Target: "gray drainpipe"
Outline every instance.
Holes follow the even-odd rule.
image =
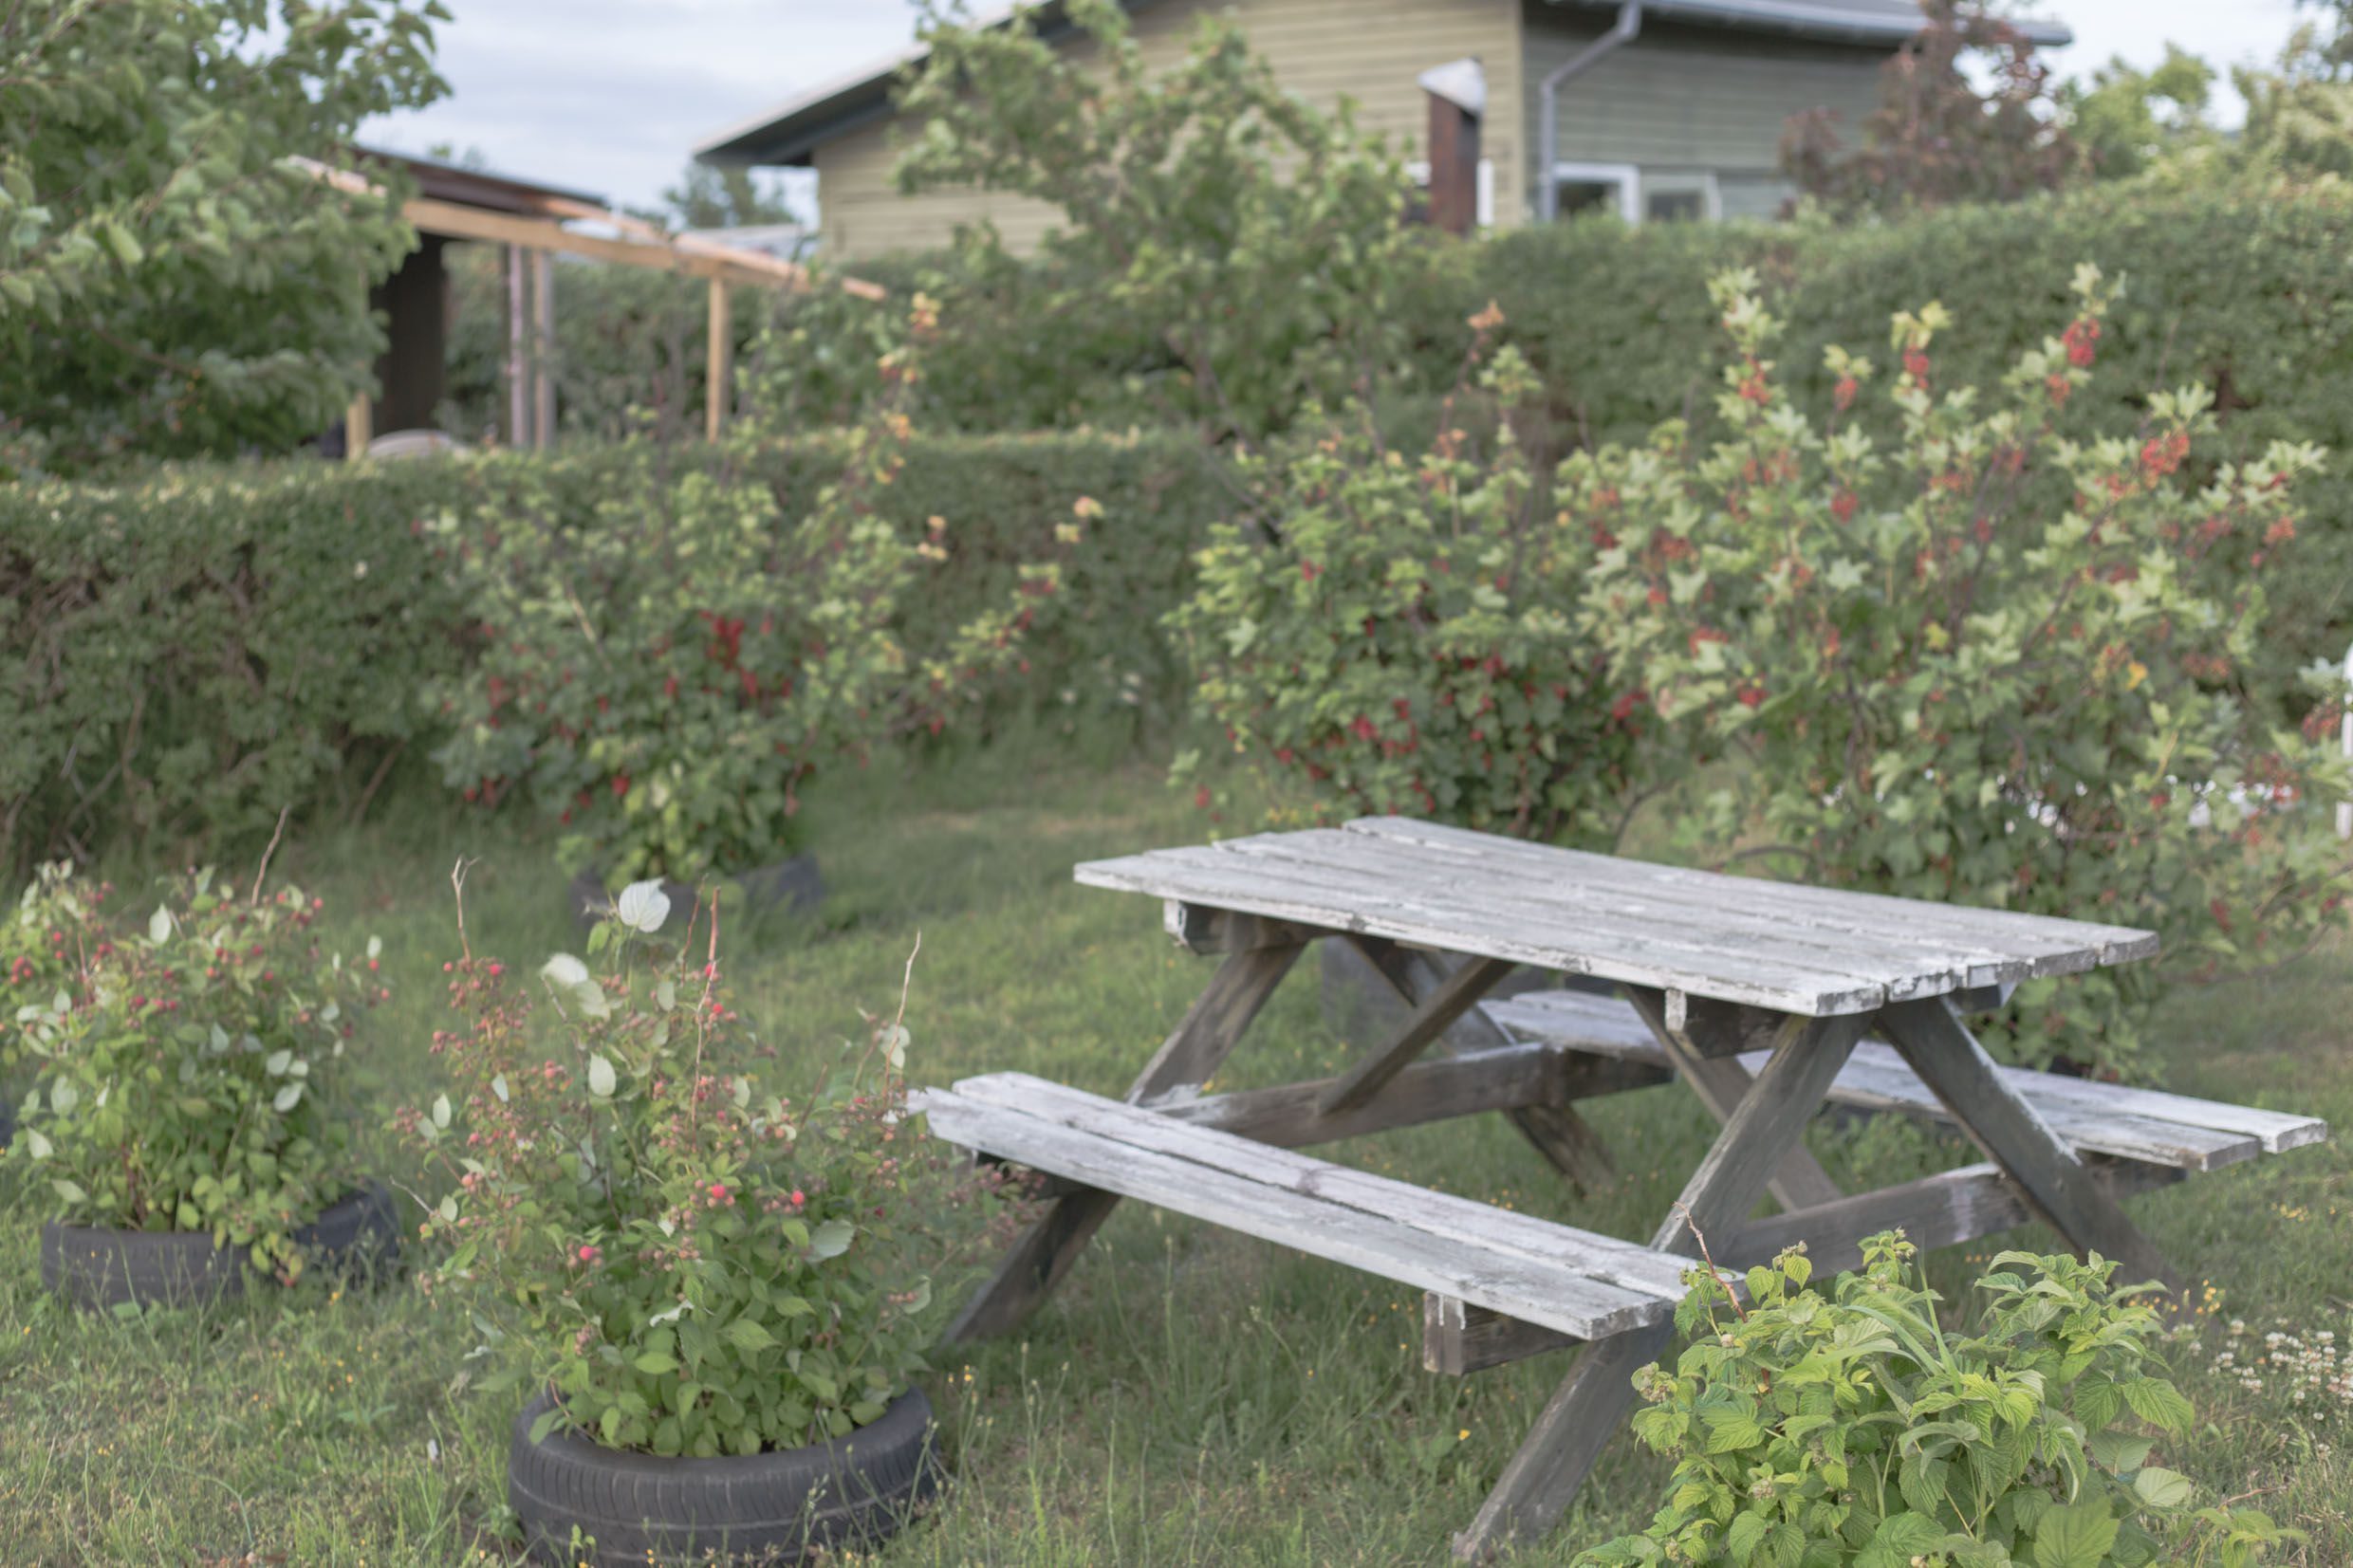
[[[1552,170],[1558,159],[1557,134],[1557,94],[1559,88],[1640,34],[1642,16],[1641,0],[1623,0],[1612,28],[1550,72],[1539,84],[1540,113],[1539,147],[1541,180],[1538,211],[1542,221],[1551,222],[1558,216],[1558,190]]]

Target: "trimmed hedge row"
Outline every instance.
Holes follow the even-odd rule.
[[[1830,385],[1821,351],[1835,341],[1891,370],[1889,315],[1938,300],[1954,312],[1957,327],[1939,341],[1938,377],[1948,385],[1994,385],[2007,365],[2067,317],[2072,270],[2086,260],[2124,285],[2100,345],[2103,429],[2122,434],[2140,425],[2148,392],[2195,382],[2214,392],[2222,433],[2238,455],[2256,455],[2274,438],[2317,442],[2334,453],[2353,452],[2353,188],[2330,186],[2288,196],[2239,191],[2165,191],[2110,184],[2058,197],[1945,212],[1882,226],[1655,226],[1636,231],[1600,222],[1516,231],[1483,248],[1478,282],[1507,316],[1505,330],[1542,373],[1565,422],[1595,442],[1638,440],[1656,421],[1711,410],[1716,388],[1707,378],[1715,325],[1705,289],[1709,275],[1728,266],[1755,267],[1788,330],[1780,360],[1811,406],[1826,406]],[[2353,633],[2353,474],[2343,460],[2311,486],[2287,572],[2272,580],[2270,627],[2255,686],[2289,702],[2301,666],[2341,658]]]
[[[471,647],[467,611],[435,560],[422,521],[445,513],[491,523],[528,495],[585,526],[642,449],[601,447],[570,452],[343,467],[311,461],[165,467],[109,485],[36,481],[0,489],[0,874],[21,878],[37,858],[94,857],[121,844],[191,857],[266,836],[283,806],[305,818],[361,812],[396,760],[435,744],[416,694],[426,680],[459,670]],[[948,519],[951,561],[917,612],[950,625],[1009,593],[1018,561],[1045,556],[1082,495],[1103,508],[1064,558],[1069,589],[1033,632],[1026,681],[998,703],[1131,713],[1139,723],[1164,721],[1176,706],[1176,671],[1157,621],[1187,589],[1193,551],[1226,501],[1205,458],[1186,436],[1079,434],[919,439],[882,504],[896,522],[920,532],[935,514]],[[835,442],[819,435],[770,454],[780,502],[791,508],[837,470]],[[701,448],[685,448],[673,460],[705,462]]]
[[[1492,298],[1507,317],[1499,340],[1517,343],[1547,381],[1559,444],[1638,441],[1658,420],[1713,414],[1715,325],[1705,285],[1725,267],[1757,267],[1773,310],[1790,324],[1782,359],[1802,397],[1823,395],[1821,347],[1834,341],[1888,364],[1889,314],[1940,300],[1957,319],[1940,372],[1953,384],[1992,384],[2014,357],[2068,316],[2071,272],[2085,260],[2126,284],[2102,345],[2103,385],[2138,389],[2107,397],[2108,427],[2127,432],[2140,422],[2145,390],[2193,381],[2215,390],[2224,432],[2247,453],[2281,436],[2353,451],[2353,186],[2292,192],[2111,183],[2013,204],[1943,211],[1899,223],[1653,225],[1631,231],[1608,218],[1517,230],[1473,245],[1433,244],[1387,304],[1407,351],[1383,397],[1382,428],[1398,442],[1426,442],[1436,399],[1454,380],[1469,340],[1466,320]],[[1093,417],[1149,403],[1136,389],[1150,333],[1113,313],[1071,332],[1043,332],[1028,303],[1050,284],[1054,258],[980,267],[945,251],[866,266],[864,271],[941,297],[942,337],[926,347],[925,421],[973,432]],[[2353,633],[2353,484],[2335,478],[2317,485],[2295,548],[2292,582],[2276,595],[2262,683],[2284,693],[2297,666],[2341,655]],[[813,405],[839,403],[832,366],[857,358],[847,338],[830,358],[809,345],[792,360]]]

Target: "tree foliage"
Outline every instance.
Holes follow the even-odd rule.
[[[2057,189],[2080,168],[2083,155],[2056,114],[2049,70],[2036,56],[2031,39],[1978,0],[1921,0],[1926,24],[1881,66],[1881,105],[1864,125],[1862,146],[1851,148],[1839,129],[1837,112],[1815,108],[1790,118],[1783,138],[1782,165],[1804,192],[1836,212],[1898,212],[1966,202],[2009,201],[2037,191]],[[1981,93],[1963,66],[1976,57],[1992,84]]]
[[[1143,327],[1147,356],[1131,367],[1129,379],[1151,386],[1162,409],[1219,438],[1273,429],[1306,395],[1338,396],[1382,363],[1389,327],[1385,304],[1409,241],[1399,221],[1410,188],[1395,152],[1355,130],[1346,105],[1328,115],[1281,88],[1232,17],[1203,17],[1181,62],[1153,72],[1114,0],[1072,0],[1067,16],[1086,36],[1078,45],[1049,43],[1028,9],[1004,26],[975,27],[957,13],[933,12],[921,32],[930,57],[901,92],[902,114],[920,129],[900,157],[899,182],[905,192],[974,187],[1029,197],[1059,209],[1065,225],[1045,246],[1054,281],[1029,306],[1031,325],[1109,320]],[[983,269],[1003,250],[992,230],[966,235]]]
[[[328,424],[364,379],[382,341],[368,313],[366,291],[415,243],[393,184],[372,194],[324,180],[321,167],[356,171],[348,138],[365,117],[426,103],[445,90],[432,67],[430,21],[447,17],[436,0],[284,0],[273,11],[268,0],[32,0],[0,13],[0,433],[46,450],[51,463],[76,465],[129,449],[178,453],[289,444]]]
[[[2202,59],[2168,43],[2164,61],[2145,73],[2118,57],[2094,71],[2087,83],[2068,82],[2058,90],[2057,98],[2091,174],[2102,178],[2127,177],[2142,173],[2163,157],[2210,139],[2214,135],[2204,120],[2216,72]]]

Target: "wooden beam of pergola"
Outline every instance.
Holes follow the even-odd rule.
[[[806,267],[753,251],[686,236],[660,238],[650,233],[643,239],[611,239],[576,233],[555,219],[501,213],[419,196],[403,203],[403,216],[421,231],[539,249],[561,251],[620,264],[769,288],[803,289],[814,286],[815,279]],[[887,289],[869,281],[846,276],[838,282],[844,291],[872,301],[887,298]],[[624,226],[616,214],[583,212],[579,214]]]

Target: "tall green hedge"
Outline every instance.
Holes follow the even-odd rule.
[[[465,609],[436,562],[425,520],[452,513],[467,526],[493,526],[508,507],[542,504],[588,526],[627,463],[708,461],[701,448],[590,447],[572,452],[341,466],[312,462],[166,467],[104,486],[45,480],[0,488],[0,876],[21,876],[34,859],[135,846],[171,855],[208,853],[267,834],[282,806],[304,818],[360,810],[389,765],[435,744],[416,694],[425,679],[462,668],[473,636]],[[1123,713],[1141,723],[1168,717],[1178,704],[1177,675],[1158,622],[1190,584],[1191,553],[1227,500],[1200,452],[1185,436],[1078,434],[919,438],[883,504],[895,520],[920,532],[933,515],[947,518],[950,559],[931,594],[912,608],[930,623],[954,624],[1010,591],[1016,562],[1047,555],[1083,495],[1102,507],[1064,557],[1067,591],[1033,631],[1027,675],[998,704],[1034,704],[1088,723]],[[822,434],[766,453],[782,505],[793,507],[838,470],[835,440]]]
[[[1940,346],[1939,372],[1948,384],[1993,384],[2005,365],[2067,316],[2069,276],[2085,260],[2125,284],[2099,349],[2109,400],[2100,412],[2107,431],[2129,432],[2140,422],[2148,391],[2195,381],[2216,393],[2222,432],[2238,453],[2256,454],[2273,438],[2311,440],[2341,455],[2353,450],[2353,187],[2327,186],[2292,194],[2107,185],[2058,197],[1937,212],[1895,225],[1622,226],[1592,222],[1512,232],[1482,247],[1476,283],[1506,313],[1505,330],[1543,373],[1564,424],[1595,442],[1633,440],[1656,421],[1711,409],[1710,345],[1715,329],[1705,288],[1710,274],[1729,265],[1757,267],[1776,311],[1789,323],[1782,361],[1816,402],[1828,389],[1821,350],[1833,341],[1874,358],[1887,374],[1890,313],[1941,300],[1959,323]],[[2343,656],[2353,627],[2353,462],[2340,455],[2331,473],[2313,486],[2285,575],[2272,581],[2273,628],[2255,684],[2269,696],[2288,698],[2299,666]]]

